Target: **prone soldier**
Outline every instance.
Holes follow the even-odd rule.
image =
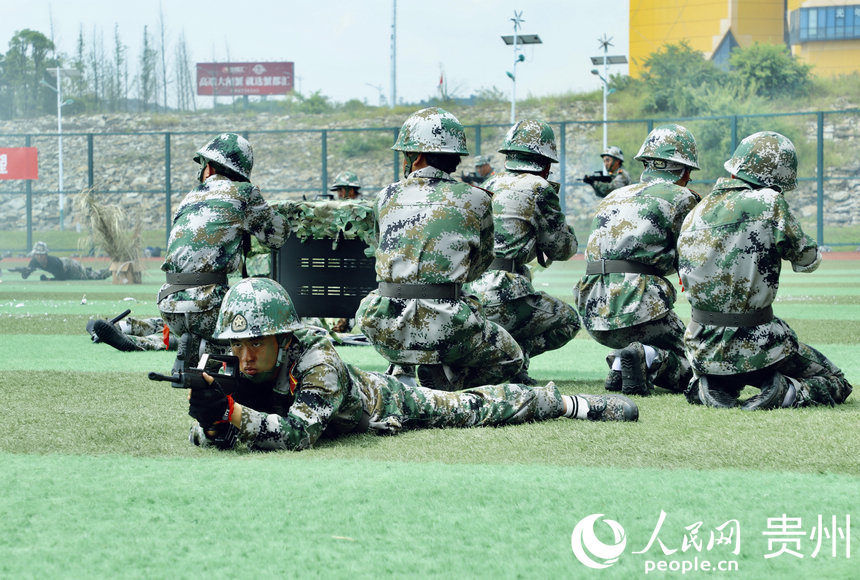
[[[39,279],[60,281],[67,280],[103,280],[110,276],[112,272],[107,268],[95,270],[89,267],[84,267],[76,260],[69,258],[59,258],[48,255],[48,246],[44,241],[39,241],[34,244],[31,254],[32,257],[27,267],[11,269],[21,273],[22,278],[27,279],[32,272],[38,269],[46,271],[54,277],[52,279],[43,274]]]

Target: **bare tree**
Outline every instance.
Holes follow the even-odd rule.
[[[176,45],[175,64],[177,104],[177,108],[181,110],[192,110],[196,111],[195,88],[195,83],[193,79],[190,58],[187,48],[184,32],[182,32]]]
[[[167,79],[166,56],[165,31],[166,27],[165,23],[163,9],[160,1],[159,3],[159,17],[160,39],[161,73],[161,82],[163,93],[163,106],[166,110],[168,106],[167,91]]]
[[[154,102],[157,93],[156,62],[157,53],[152,45],[148,31],[148,27],[144,25],[142,50],[140,58],[139,83],[139,96],[141,103],[142,111],[149,111],[149,104]]]

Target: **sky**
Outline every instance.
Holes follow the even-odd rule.
[[[100,34],[109,52],[116,25],[135,63],[139,57],[144,24],[153,36],[159,32],[159,13],[163,11],[169,70],[174,44],[183,33],[193,62],[291,61],[295,63],[295,87],[305,96],[317,91],[340,103],[354,98],[373,104],[391,97],[391,41],[393,0],[263,0],[190,2],[185,0],[0,0],[0,52],[5,52],[14,33],[27,27],[52,36],[60,52],[73,55],[80,30],[88,38]],[[513,13],[522,11],[521,33],[539,35],[543,44],[524,47],[525,61],[517,65],[517,98],[599,90],[601,81],[592,74],[590,56],[603,54],[599,41],[605,34],[613,40],[608,54],[628,54],[628,0],[397,0],[396,83],[398,101],[414,102],[437,95],[440,76],[444,75],[449,95],[465,98],[477,91],[496,88],[509,98],[512,84],[505,72],[513,70],[513,49],[500,38],[513,33]],[[610,66],[610,75],[627,73],[627,65]],[[197,97],[201,106],[211,103],[212,97]]]

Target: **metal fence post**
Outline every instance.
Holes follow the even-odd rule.
[[[393,172],[394,182],[398,182],[401,178],[399,168],[399,152],[395,150],[393,152]],[[394,139],[395,144],[396,142],[399,131],[398,129],[393,129]]]
[[[481,126],[477,125],[475,128],[475,155],[480,155],[481,153],[482,138],[481,131]]]
[[[88,132],[87,137],[87,154],[88,176],[87,180],[88,184],[88,188],[92,189],[94,186],[94,147],[93,134]]]
[[[561,121],[559,138],[560,144],[560,181],[559,196],[561,212],[566,215],[566,133],[566,123]]]
[[[648,119],[647,122],[647,133],[650,134],[654,127],[654,120],[652,119]]]
[[[322,159],[321,168],[321,174],[322,190],[323,192],[327,190],[328,179],[327,174],[327,130],[321,130],[321,155]]]
[[[26,206],[26,243],[25,252],[27,252],[31,249],[33,244],[32,237],[32,180],[25,180]],[[25,141],[25,147],[31,147],[31,136],[26,134]]]
[[[171,191],[171,134],[168,132],[164,134],[165,148],[165,204],[166,212],[165,221],[166,225],[165,244],[165,249],[168,246],[172,224]]]
[[[824,203],[824,114],[822,110],[817,113],[817,242],[819,246],[823,245],[823,229],[824,225],[823,221]]]

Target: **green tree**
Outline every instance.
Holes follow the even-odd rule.
[[[812,85],[810,76],[811,66],[797,61],[783,45],[756,43],[746,48],[738,48],[733,51],[729,60],[732,78],[744,88],[759,96],[767,97],[788,96],[804,96],[808,94]]]
[[[40,32],[28,29],[24,29],[16,32],[10,41],[8,49],[2,60],[0,84],[0,111],[6,118],[29,117],[56,111],[56,99],[53,91],[41,83],[47,79],[47,69],[57,66],[57,59],[49,56],[54,50],[54,44]]]
[[[645,95],[643,106],[645,112],[685,115],[697,115],[706,112],[708,108],[707,88],[723,83],[726,75],[712,62],[705,59],[704,54],[692,48],[687,41],[684,40],[677,44],[665,45],[646,59],[643,64],[644,71],[641,77]]]

